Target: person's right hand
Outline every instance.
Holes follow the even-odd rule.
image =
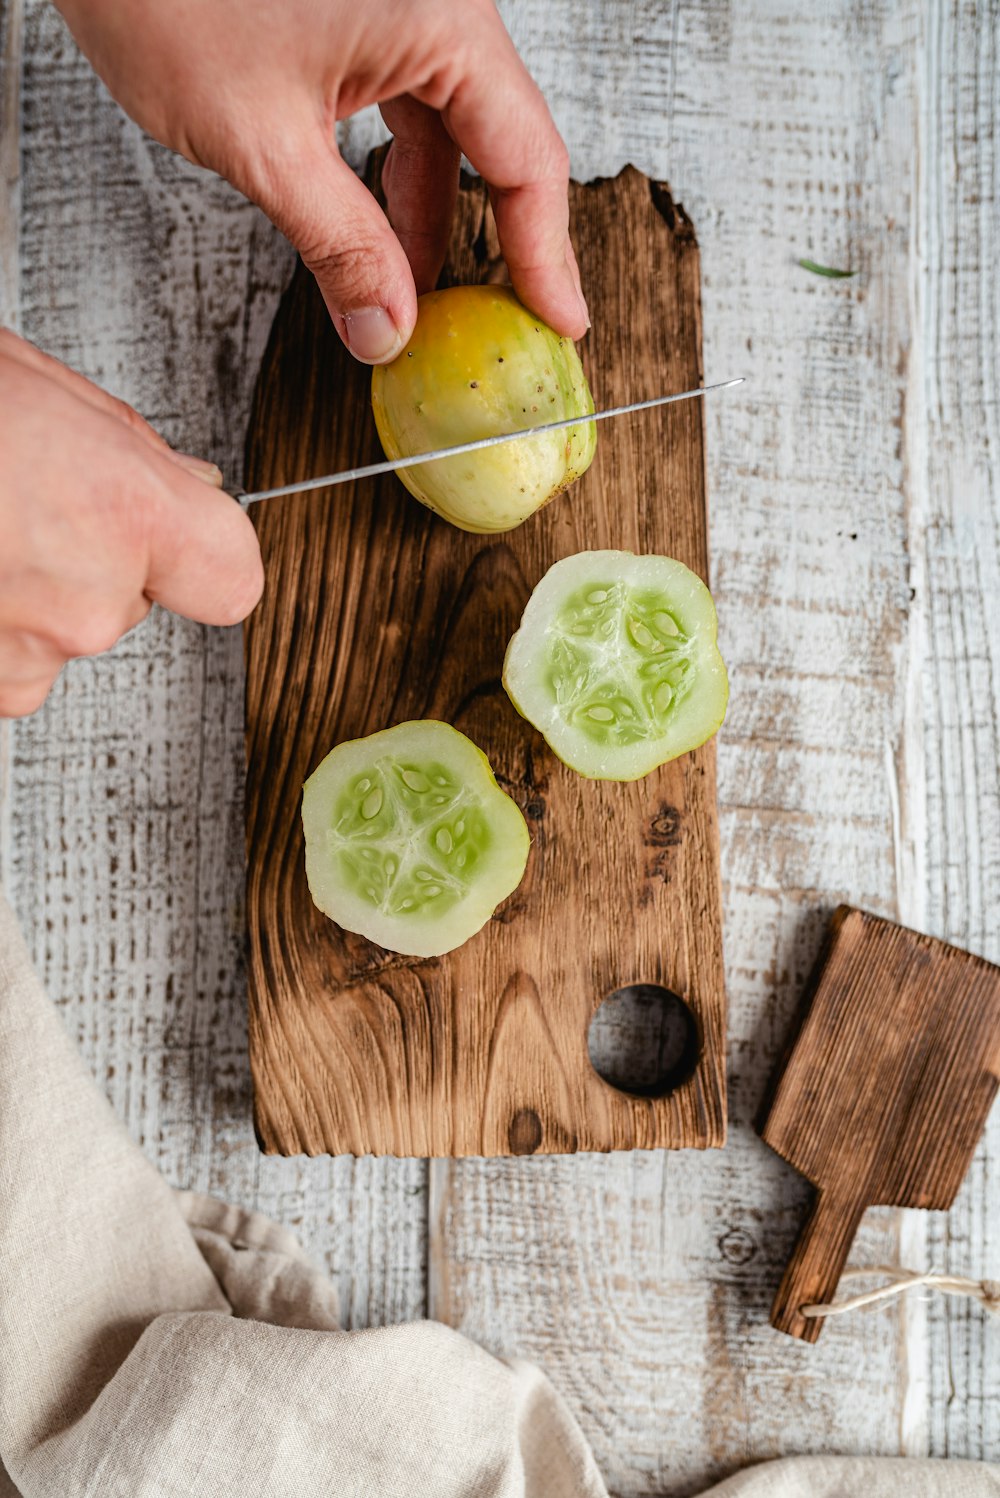
[[[456,200],[460,150],[489,185],[500,244],[518,298],[563,335],[580,338],[590,323],[568,228],[569,156],[540,92],[529,76],[491,0],[205,0],[178,8],[161,0],[56,0],[81,47],[123,107],[149,133],[190,160],[219,172],[260,206],[291,240],[314,273],[337,329],[354,355],[367,363],[384,363],[396,355],[413,332],[418,293],[433,289],[445,257]],[[388,217],[338,154],[335,122],[377,102],[394,138],[383,171]]]
[[[241,621],[257,603],[264,582],[255,531],[237,504],[218,489],[222,476],[213,465],[174,452],[135,411],[8,331],[0,330],[0,667],[0,716],[15,717],[33,712],[42,702],[68,658],[102,652],[146,616],[153,601],[204,624],[226,625]]]

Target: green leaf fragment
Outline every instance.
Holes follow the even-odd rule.
[[[803,269],[819,276],[834,279],[842,279],[851,278],[859,273],[855,270],[847,270],[820,265],[816,262],[807,258],[800,258],[796,263]]]

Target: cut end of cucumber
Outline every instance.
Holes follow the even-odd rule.
[[[503,681],[514,707],[540,731],[556,754],[569,766],[588,778],[626,781],[641,778],[659,765],[703,744],[722,724],[728,700],[728,679],[716,642],[717,618],[709,590],[693,572],[672,558],[616,551],[583,552],[554,564],[536,586],[505,658]]]
[[[308,884],[316,906],[340,925],[400,954],[428,957],[454,950],[475,934],[522,879],[529,849],[528,827],[515,803],[498,786],[486,756],[465,736],[445,723],[420,719],[336,747],[305,782],[302,807]]]

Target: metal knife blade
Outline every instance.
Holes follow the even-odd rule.
[[[235,490],[234,495],[244,507],[262,500],[320,489],[398,471],[429,462],[483,450],[509,442],[648,409],[703,396],[741,384],[747,377],[739,377],[724,382],[609,408],[582,416],[575,416],[541,424],[444,448],[375,463],[269,489],[250,493]]]

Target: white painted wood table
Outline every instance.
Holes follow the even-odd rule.
[[[614,173],[626,161],[669,181],[695,223],[703,254],[706,378],[752,375],[752,384],[707,408],[714,580],[734,692],[719,746],[730,1026],[731,1140],[724,1153],[448,1162],[261,1158],[251,1130],[242,959],[242,661],[240,636],[156,615],[107,658],[73,664],[41,713],[2,732],[1,871],[51,992],[118,1114],[171,1181],[258,1207],[294,1228],[339,1284],[348,1327],[436,1316],[496,1350],[541,1362],[580,1419],[615,1495],[684,1494],[750,1460],[805,1450],[1000,1457],[1000,1327],[967,1302],[918,1301],[830,1325],[814,1349],[771,1332],[766,1310],[807,1201],[805,1186],[755,1138],[750,1125],[832,905],[846,898],[1000,960],[1000,453],[997,254],[1000,249],[1000,7],[997,0],[620,0],[510,0],[503,12],[569,143],[577,177]],[[250,390],[292,254],[262,216],[226,187],[151,145],[111,104],[45,0],[4,0],[0,212],[0,319],[133,403],[172,440],[238,474]],[[854,1257],[1000,1277],[1000,1108],[950,1215],[870,1213]],[[344,129],[344,150],[357,165],[379,132],[369,117]],[[859,270],[852,281],[820,280],[796,267],[799,255]]]

